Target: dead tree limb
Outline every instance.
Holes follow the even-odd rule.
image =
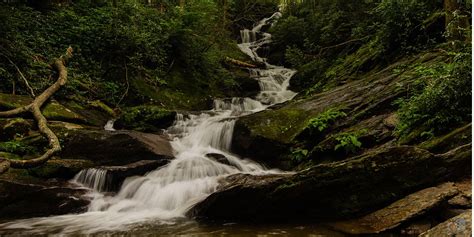
[[[55,153],[61,150],[59,140],[55,133],[48,127],[47,120],[41,112],[41,108],[44,103],[67,82],[67,72],[66,63],[72,56],[73,49],[69,47],[64,55],[55,60],[52,66],[58,73],[58,80],[35,98],[31,104],[22,107],[7,111],[0,112],[0,117],[9,117],[27,112],[31,112],[38,125],[39,132],[43,134],[48,140],[50,148],[42,155],[34,159],[22,160],[11,160],[3,158],[0,158],[0,174],[6,172],[10,167],[15,168],[29,168],[41,165],[51,158]]]

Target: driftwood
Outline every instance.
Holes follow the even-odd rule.
[[[238,60],[228,57],[226,57],[225,61],[230,64],[232,64],[236,66],[250,68],[256,68],[259,66],[252,64],[248,63]]]
[[[15,168],[29,168],[38,166],[43,164],[53,156],[56,153],[61,150],[59,140],[55,133],[48,127],[47,121],[41,111],[41,108],[44,103],[67,82],[67,72],[66,63],[72,56],[73,49],[70,46],[66,51],[65,55],[61,56],[53,62],[53,67],[58,73],[58,80],[35,98],[31,104],[11,110],[0,112],[0,117],[10,117],[27,112],[31,112],[37,123],[39,132],[49,139],[48,140],[50,148],[42,155],[34,159],[22,160],[13,160],[2,158],[0,158],[0,174],[6,172],[10,167]]]

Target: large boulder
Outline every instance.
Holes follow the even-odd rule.
[[[63,140],[62,144],[63,148],[59,155],[62,159],[74,159],[89,160],[93,162],[95,166],[111,165],[116,166],[124,165],[143,160],[168,160],[173,158],[173,152],[169,141],[165,136],[133,131],[110,131],[82,129],[66,129],[58,132],[60,139]]]
[[[388,206],[360,218],[332,223],[329,225],[339,231],[350,234],[377,234],[394,228],[405,222],[420,216],[447,202],[448,199],[459,193],[459,192],[453,183],[445,183],[438,186],[427,188],[409,195],[393,203]]]
[[[143,160],[122,166],[107,166],[97,167],[97,169],[101,169],[106,171],[107,179],[108,184],[104,191],[110,191],[114,192],[119,190],[122,185],[124,180],[129,177],[134,176],[139,176],[143,175],[169,163],[169,160]]]
[[[261,176],[250,176],[244,179],[235,179],[220,186],[218,191],[212,194],[192,209],[188,214],[197,217],[215,219],[238,219],[242,220],[265,219],[307,218],[328,220],[348,218],[364,214],[382,207],[412,192],[452,178],[470,173],[471,151],[471,145],[468,144],[441,155],[435,155],[425,150],[409,146],[382,148],[344,161],[322,164],[309,168],[289,177],[269,179]]]
[[[78,213],[86,211],[90,202],[89,198],[84,195],[88,192],[86,189],[79,189],[64,182],[59,182],[25,179],[12,178],[7,175],[0,176],[0,215],[2,220],[26,218],[44,216],[57,215],[73,213]],[[12,169],[11,173],[18,172]]]

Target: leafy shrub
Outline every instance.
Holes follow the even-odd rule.
[[[22,155],[26,155],[25,154],[34,152],[35,149],[34,148],[19,141],[9,141],[7,142],[1,142],[0,145],[0,151]]]
[[[421,90],[402,103],[398,112],[400,122],[397,127],[397,133],[400,137],[404,137],[411,133],[418,127],[422,127],[435,135],[438,135],[449,130],[454,127],[471,120],[472,73],[471,72],[472,67],[471,62],[470,45],[463,52],[457,53],[454,57],[451,63],[443,63],[423,72],[429,75],[431,79],[426,82],[426,86]]]
[[[366,130],[359,130],[361,131],[351,132],[346,132],[340,133],[336,135],[335,139],[338,143],[334,148],[335,151],[342,149],[346,152],[349,153],[354,153],[361,149],[362,145],[358,138],[363,134],[367,132]]]
[[[317,117],[310,119],[307,128],[309,128],[311,132],[316,131],[322,132],[324,130],[332,123],[337,119],[342,117],[346,117],[348,115],[347,114],[343,112],[336,109],[329,109],[319,114]]]
[[[309,153],[308,150],[301,148],[291,149],[291,155],[290,155],[292,162],[296,163],[300,163],[307,159]]]

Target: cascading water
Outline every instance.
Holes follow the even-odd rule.
[[[254,60],[266,64],[266,69],[250,69],[250,73],[259,83],[261,91],[255,98],[242,98],[216,99],[212,110],[203,112],[198,115],[191,115],[178,114],[174,123],[166,132],[173,138],[171,143],[176,158],[167,165],[149,173],[145,176],[128,178],[123,184],[119,192],[114,196],[108,196],[100,192],[104,190],[106,171],[91,169],[83,171],[77,175],[74,181],[92,189],[93,199],[87,212],[82,214],[30,219],[1,224],[0,229],[27,229],[33,233],[38,232],[53,231],[57,233],[94,233],[112,231],[121,231],[135,224],[142,224],[149,221],[158,222],[168,222],[178,218],[184,218],[186,211],[215,191],[218,185],[218,180],[228,175],[238,173],[250,173],[256,175],[275,172],[277,170],[268,170],[253,161],[239,158],[229,152],[236,117],[266,109],[268,106],[286,101],[294,97],[295,93],[287,89],[289,82],[295,71],[289,69],[268,64],[264,58],[259,57],[257,51],[262,45],[267,44],[271,41],[271,35],[260,30],[264,27],[274,23],[282,14],[276,13],[270,17],[263,19],[251,30],[245,30],[241,32],[242,42],[239,46],[241,50]],[[214,160],[209,154],[219,154],[226,162]]]

